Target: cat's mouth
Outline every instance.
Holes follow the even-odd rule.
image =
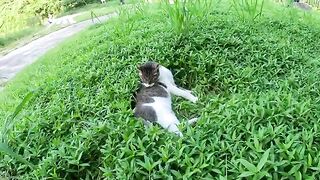
[[[142,84],[146,87],[152,87],[154,84],[155,83],[147,84],[148,83],[144,83]]]

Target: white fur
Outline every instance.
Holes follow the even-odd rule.
[[[163,97],[153,97],[154,101],[153,103],[148,103],[143,105],[146,106],[151,106],[155,110],[157,117],[157,123],[170,132],[172,132],[180,136],[181,137],[183,136],[178,127],[180,123],[175,114],[172,110],[171,103],[171,94],[183,97],[189,100],[194,103],[198,100],[198,98],[191,94],[191,91],[178,88],[175,83],[171,71],[166,68],[162,66],[160,66],[159,70],[160,72],[159,81],[167,86],[166,91],[168,92],[169,96],[165,98]],[[191,124],[197,121],[197,118],[194,118],[190,120],[189,119],[188,124]]]
[[[144,106],[151,106],[155,110],[157,117],[157,123],[165,129],[168,129],[169,132],[171,132],[175,133],[180,136],[182,136],[182,134],[179,130],[178,128],[179,122],[171,108],[171,98],[170,96],[165,98],[163,97],[153,97],[154,101],[153,103],[144,104]]]
[[[180,96],[188,100],[189,100],[194,103],[199,99],[193,95],[192,95],[190,90],[184,90],[177,87],[174,81],[173,76],[170,70],[162,66],[160,66],[159,69],[160,74],[159,79],[159,81],[166,85],[169,92],[171,94],[178,96]]]
[[[154,83],[150,84],[145,83],[141,83],[146,87],[150,87],[154,85]]]

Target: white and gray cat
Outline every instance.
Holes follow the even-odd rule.
[[[175,133],[181,137],[183,136],[178,127],[180,123],[172,109],[171,102],[171,95],[175,95],[183,97],[188,100],[194,103],[199,99],[190,93],[191,91],[182,89],[177,87],[174,81],[173,76],[170,70],[154,62],[148,62],[138,67],[140,79],[141,79],[141,86],[135,96],[135,102],[134,115],[143,119],[146,126],[147,126],[154,122],[158,124],[169,131]],[[188,124],[191,124],[197,121],[197,117],[188,121]]]

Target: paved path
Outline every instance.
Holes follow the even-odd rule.
[[[74,24],[67,27],[54,32],[40,38],[29,43],[24,46],[17,49],[0,58],[0,91],[1,89],[1,84],[4,85],[7,81],[11,79],[26,66],[31,64],[35,61],[41,56],[67,38],[71,36],[89,26],[100,22],[95,18],[93,23],[91,19],[85,21]],[[99,17],[99,20],[102,22],[107,20],[111,17],[115,16],[117,14],[113,13],[108,15]]]

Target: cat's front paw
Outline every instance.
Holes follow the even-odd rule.
[[[188,99],[192,102],[195,103],[198,101],[198,97],[191,95],[192,96]]]

